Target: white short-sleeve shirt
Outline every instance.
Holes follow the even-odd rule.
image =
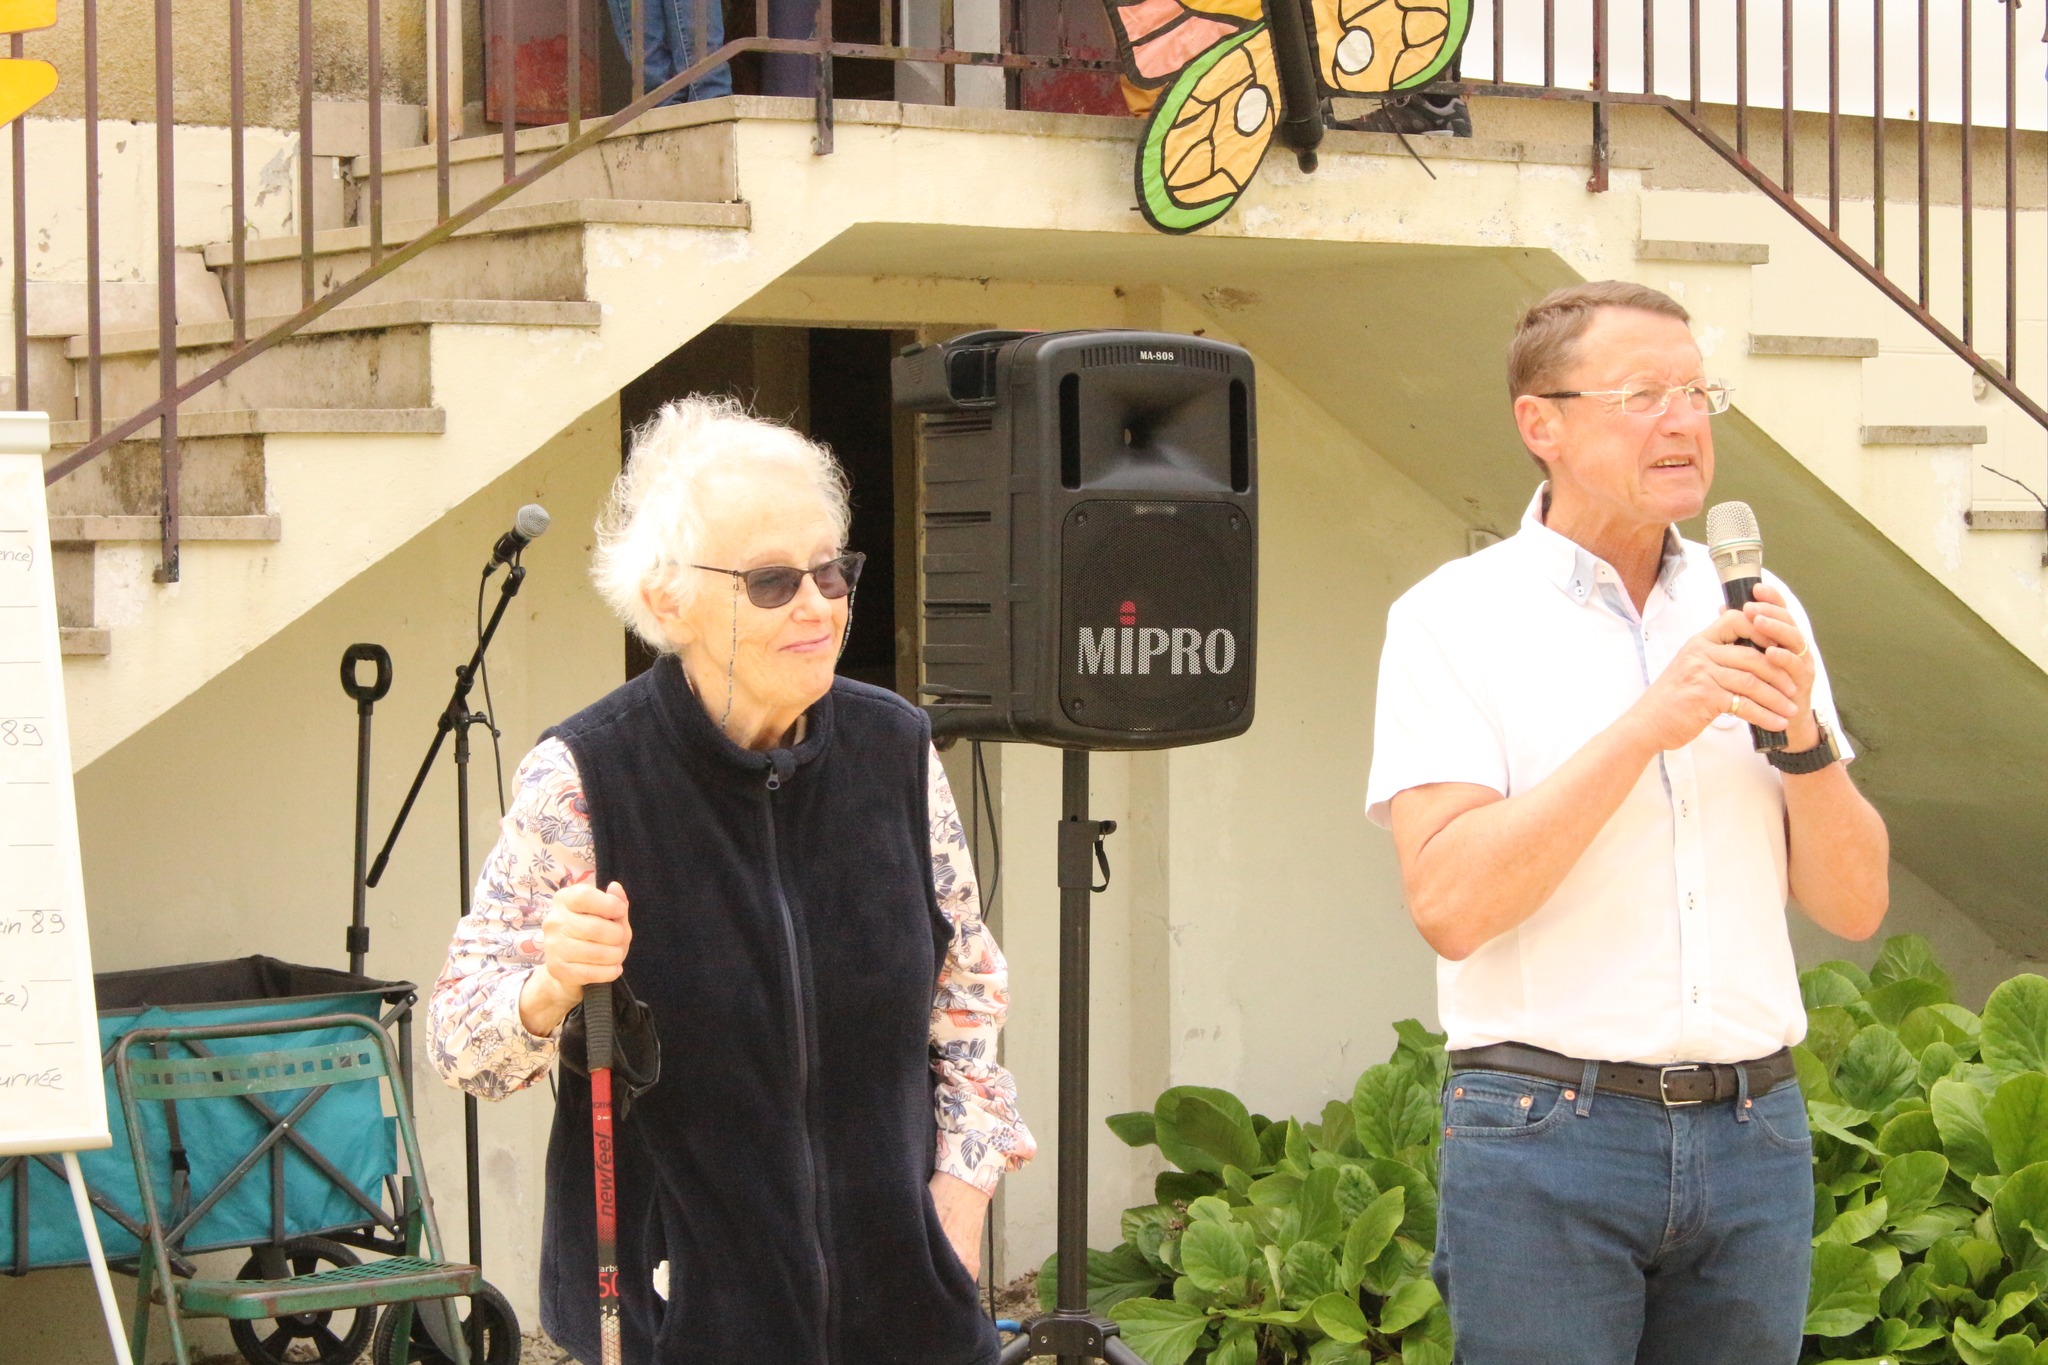
[[[1782,778],[1753,747],[1747,723],[1723,715],[1690,744],[1651,763],[1556,891],[1530,918],[1458,962],[1438,960],[1440,1015],[1453,1050],[1512,1040],[1580,1058],[1653,1063],[1742,1061],[1761,1057],[1804,1037],[1805,1019],[1786,923],[1787,849]],[[1547,491],[1540,489],[1515,536],[1435,571],[1391,607],[1379,678],[1367,817],[1386,827],[1392,798],[1406,788],[1441,782],[1481,784],[1511,798],[1534,788],[1632,705],[1686,643],[1725,609],[1720,583],[1705,547],[1668,532],[1663,566],[1639,616],[1613,568],[1540,522]],[[1853,755],[1837,719],[1817,645],[1813,709],[1835,735],[1845,761]],[[1767,572],[1809,640],[1813,635],[1803,607]]]

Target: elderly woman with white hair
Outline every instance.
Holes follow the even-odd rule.
[[[528,1086],[565,1057],[547,1163],[541,1286],[543,1326],[585,1363],[599,1359],[589,1082],[575,1070],[574,1011],[587,985],[618,980],[663,1046],[660,1074],[618,1126],[619,1279],[624,1356],[638,1365],[745,1360],[787,1365],[985,1365],[999,1346],[977,1302],[978,1246],[993,1185],[1034,1151],[995,1047],[1008,1004],[1005,961],[983,923],[961,823],[921,712],[892,694],[835,676],[863,557],[846,549],[847,487],[827,451],[728,402],[695,398],[671,404],[639,434],[601,523],[594,576],[605,597],[660,657],[651,669],[546,733],[520,766],[515,799],[430,1002],[429,1055],[447,1080],[491,1100]]]

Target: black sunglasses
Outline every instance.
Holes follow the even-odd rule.
[[[865,559],[864,552],[849,552],[808,570],[789,566],[767,566],[743,571],[698,564],[690,566],[705,571],[727,574],[744,584],[749,601],[756,607],[764,609],[780,608],[793,600],[806,576],[813,578],[821,595],[830,601],[847,597],[855,590]]]

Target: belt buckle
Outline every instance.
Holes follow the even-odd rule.
[[[1672,1072],[1700,1072],[1704,1067],[1700,1064],[1676,1064],[1659,1067],[1659,1085],[1660,1099],[1666,1108],[1695,1106],[1704,1102],[1700,1100],[1679,1100],[1671,1098],[1668,1088],[1668,1079]]]

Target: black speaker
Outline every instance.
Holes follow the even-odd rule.
[[[1253,365],[1242,348],[1190,336],[1127,331],[1052,333],[982,332],[904,351],[892,364],[895,402],[922,413],[924,451],[922,695],[936,736],[1035,742],[1089,751],[1163,748],[1233,737],[1251,724],[1256,643],[1256,431]]]

